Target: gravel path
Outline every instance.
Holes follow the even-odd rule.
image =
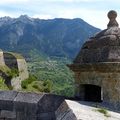
[[[73,112],[76,116],[78,120],[120,120],[120,114],[115,112],[109,111],[107,109],[108,115],[107,113],[108,117],[106,117],[102,112],[101,114],[98,110],[97,112],[98,108],[93,107],[86,105],[85,106],[85,102],[80,102],[68,100],[66,100],[66,101],[68,105],[73,111]],[[86,103],[87,105],[87,102]]]

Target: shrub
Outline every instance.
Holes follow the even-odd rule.
[[[37,78],[35,76],[31,75],[30,75],[28,79],[26,79],[21,82],[21,86],[23,89],[27,89],[28,84],[31,84],[32,82],[37,80]]]
[[[4,80],[1,76],[0,78],[0,90],[8,90],[8,88],[6,84],[5,85]]]
[[[36,81],[32,83],[34,84],[31,86],[37,90],[35,91],[44,92],[44,89],[42,84],[40,84],[40,81]]]
[[[47,80],[43,82],[44,92],[48,92],[47,93],[51,92],[52,86],[52,82],[49,80]]]
[[[15,77],[16,77],[20,74],[19,73],[18,69],[14,68],[9,71],[7,71],[8,76],[12,78]]]

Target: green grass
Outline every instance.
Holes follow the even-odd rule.
[[[11,71],[10,68],[5,65],[4,66],[0,66],[0,71],[1,71],[7,75],[9,75],[7,74]]]
[[[34,76],[33,75],[29,75],[29,78],[24,80],[21,82],[21,86],[23,89],[27,89],[28,85],[32,83],[32,82],[37,80],[38,79]]]
[[[11,77],[12,78],[17,77],[19,75],[19,71],[15,68],[10,69],[8,72],[7,70],[7,75]]]
[[[1,71],[7,75],[7,76],[12,77],[10,78],[17,77],[19,75],[19,71],[17,69],[13,68],[11,69],[5,65],[4,66],[0,66],[0,71]]]
[[[9,88],[7,86],[4,82],[5,81],[1,76],[0,78],[0,90],[9,90]]]
[[[48,80],[44,81],[38,81],[36,77],[34,75],[30,75],[30,77],[28,79],[24,80],[21,82],[22,90],[24,91],[37,92],[45,92],[50,93],[51,91],[52,84],[51,81]]]
[[[11,78],[15,77],[19,75],[19,73],[17,69],[11,69],[5,65],[4,66],[0,66],[0,70],[2,74],[3,72],[7,77],[8,75],[9,79],[13,79]],[[14,88],[12,86],[8,86],[3,82],[5,81],[4,78],[3,79],[0,75],[0,89],[2,90],[7,89],[11,90]]]
[[[107,110],[104,108],[98,108],[97,111],[103,114],[105,115],[103,116],[110,117],[110,115],[109,115]]]

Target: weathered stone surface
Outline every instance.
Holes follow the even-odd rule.
[[[119,26],[116,20],[117,14],[117,12],[113,10],[112,10],[108,12],[108,17],[110,20],[107,26],[108,28],[117,26],[118,27]]]
[[[8,52],[2,52],[0,49],[0,70],[1,78],[2,76],[4,80],[5,78],[5,83],[9,88],[13,87],[15,91],[16,90],[20,90],[21,88],[21,81],[27,79],[29,76],[27,68],[27,65],[25,59],[20,55],[16,53]],[[12,71],[16,71],[16,76],[10,76],[10,74],[8,74],[8,70],[10,73],[10,71],[14,72]]]
[[[75,72],[87,72],[85,71],[90,72],[94,72],[95,71],[105,73],[103,72],[108,73],[114,72],[113,73],[115,72],[120,73],[120,63],[118,62],[104,62],[106,63],[102,62],[98,62],[97,64],[97,62],[93,64],[92,63],[80,64],[72,64],[67,66]]]
[[[3,56],[3,52],[4,51],[0,50],[0,66],[4,66],[5,64]]]
[[[14,111],[11,112],[11,111],[2,110],[0,113],[0,118],[6,118],[6,117],[10,119],[16,119],[16,112]]]
[[[13,106],[14,103],[13,102],[18,93],[19,92],[13,91],[0,91],[0,109],[3,110],[11,110],[12,112],[13,109],[14,104]]]
[[[17,59],[17,63],[19,74],[17,77],[11,79],[11,83],[13,88],[16,90],[20,90],[21,88],[21,81],[26,79],[30,76],[29,75],[27,68],[27,65],[25,59]]]
[[[111,27],[107,29],[102,31],[95,36],[91,38],[90,39],[90,40],[86,42],[83,46],[81,50],[78,54],[74,61],[74,63],[88,63],[105,62],[120,62],[120,28],[116,27]]]
[[[76,85],[79,85],[77,86],[76,87],[76,94],[75,96],[79,98],[81,99],[79,100],[84,100],[84,94],[86,94],[83,88],[82,89],[82,85],[95,85],[101,87],[101,91],[102,97],[101,95],[103,102],[104,106],[107,106],[108,108],[112,108],[112,110],[115,110],[120,112],[120,72],[104,72],[96,70],[88,71],[87,70],[83,72],[79,71],[79,68],[76,72],[75,70],[75,74],[76,82],[75,80]],[[112,67],[111,68],[112,70]]]
[[[48,112],[46,113],[41,113],[37,115],[37,120],[56,120],[56,117],[54,112]]]
[[[98,40],[102,37],[104,37],[110,35],[111,36],[112,35],[116,35],[116,37],[119,37],[120,35],[120,28],[118,27],[112,27],[107,29],[106,29],[100,32],[93,37],[91,38],[96,38],[94,39]]]
[[[14,109],[18,111],[23,112],[27,114],[36,114],[38,110],[38,105],[37,105],[40,100],[44,95],[45,94],[41,94],[29,93],[23,93],[21,92],[20,94],[19,92],[14,100]],[[42,102],[41,104],[43,104]]]
[[[3,52],[4,59],[5,63],[9,68],[13,69],[17,69],[18,70],[17,60],[16,57],[9,53]]]
[[[114,15],[107,15],[110,19],[110,21],[108,25],[108,28],[98,33],[88,41],[85,43],[73,62],[73,64],[67,66],[73,71],[74,71],[75,75],[76,97],[82,100],[96,101],[99,102],[101,101],[104,105],[109,107],[120,112],[120,28],[119,28],[114,16],[115,14],[116,14],[114,10],[112,13],[110,11],[110,14],[114,14]],[[112,22],[111,20],[111,17],[112,18]]]
[[[15,120],[38,120],[37,117],[37,115],[33,115],[29,114],[28,116],[25,112],[17,112],[16,114],[17,118],[16,116],[17,119]]]
[[[66,113],[65,115],[66,111],[70,110],[66,102],[65,102],[63,97],[51,94],[47,94],[43,93],[40,94],[34,93],[18,92],[14,91],[0,91],[0,120],[4,119],[7,120],[57,120],[62,120],[57,118],[61,118],[57,116],[63,116],[63,113],[65,118]]]
[[[61,118],[55,120],[77,120],[77,119],[75,115],[71,109],[67,110],[63,115],[62,117],[61,115]]]
[[[57,109],[61,104],[64,100],[64,98],[56,95],[50,94],[52,95],[48,94],[44,94],[44,95],[40,100],[38,103],[39,109],[38,110],[38,114],[42,112],[52,112],[57,110]]]
[[[90,48],[91,46],[90,47],[89,45],[89,49],[83,48],[87,46],[86,45],[82,48],[84,49],[81,49],[80,53],[78,54],[74,61],[74,63],[89,63],[104,62],[120,62],[120,47],[119,45],[115,46],[117,45],[112,45],[108,46],[106,45],[102,47],[99,47],[100,44],[98,43],[97,42],[96,46],[92,46],[95,47],[96,48]],[[110,45],[110,42],[109,43]]]
[[[65,116],[65,114],[69,109],[68,104],[67,106],[66,101],[64,101],[58,108],[55,112],[56,118],[58,120],[62,119],[63,116]]]

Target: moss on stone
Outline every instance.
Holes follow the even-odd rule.
[[[10,71],[11,71],[10,68],[5,65],[4,66],[0,66],[0,71],[6,74],[7,76]]]
[[[8,88],[6,84],[3,82],[5,81],[0,75],[0,90],[8,90]]]
[[[12,78],[17,77],[19,75],[19,71],[17,69],[13,68],[11,70],[10,68],[10,72],[9,70],[7,74],[9,75],[7,76],[10,76]]]
[[[4,66],[0,66],[0,71],[4,73],[4,75],[5,73],[7,77],[8,76],[12,78],[18,76],[19,75],[19,71],[16,69],[11,69],[5,65]]]
[[[104,108],[98,108],[97,111],[103,114],[105,115],[103,116],[110,117],[110,115],[109,115],[107,110]]]

